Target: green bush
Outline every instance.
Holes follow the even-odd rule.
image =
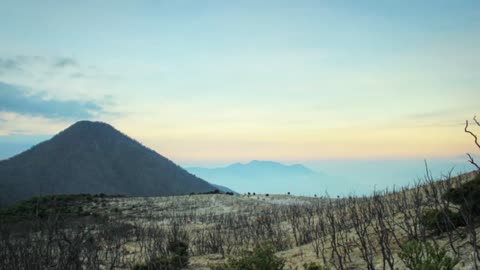
[[[438,245],[427,242],[422,242],[413,240],[405,243],[401,246],[402,251],[400,252],[399,256],[402,260],[407,268],[413,270],[453,270],[454,268],[459,262],[458,258],[453,258],[449,256],[444,248],[439,248]]]
[[[444,198],[449,201],[460,206],[463,213],[470,214],[474,216],[480,216],[480,173],[471,181],[467,182],[456,188],[452,188],[444,194]]]
[[[60,194],[56,195],[50,195],[38,197],[34,197],[27,200],[21,201],[16,204],[9,207],[3,208],[0,209],[0,222],[4,222],[13,223],[27,220],[28,221],[35,219],[46,219],[50,217],[79,217],[88,215],[89,213],[83,211],[83,205],[94,200],[92,195],[86,194]]]
[[[180,241],[169,242],[169,247],[168,247],[170,254],[170,265],[176,269],[181,269],[187,266],[189,263],[188,245],[184,242]]]
[[[422,224],[428,229],[434,231],[438,234],[449,231],[453,230],[459,226],[464,226],[465,224],[461,214],[457,212],[453,212],[449,209],[445,210],[430,209],[425,211],[422,218]]]
[[[275,256],[275,251],[271,245],[262,245],[255,247],[253,251],[244,251],[240,257],[236,258],[233,257],[228,259],[226,264],[222,267],[217,268],[219,269],[226,270],[281,270],[284,268],[285,262],[282,258]]]

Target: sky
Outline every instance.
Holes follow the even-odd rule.
[[[5,155],[15,154],[14,144],[24,148],[51,136],[79,120],[86,119],[107,122],[151,148],[181,164],[192,165],[217,165],[254,159],[293,162],[308,162],[322,160],[379,160],[440,159],[478,152],[469,136],[463,132],[464,122],[479,112],[480,84],[480,1],[367,1],[201,1],[42,1],[0,0],[0,145]]]

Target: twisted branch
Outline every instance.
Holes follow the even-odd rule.
[[[474,139],[475,143],[480,150],[480,143],[478,141],[478,137],[472,132],[468,130],[469,123],[467,119],[466,121],[466,124],[464,130],[467,133],[471,135]],[[474,116],[474,120],[480,127],[480,124],[476,119]]]
[[[465,133],[467,133],[471,135],[474,139],[474,141],[477,147],[480,149],[480,143],[479,143],[477,135],[475,135],[472,131],[468,130],[469,124],[468,120],[466,120],[465,128],[464,129]],[[469,162],[479,170],[480,170],[480,166],[474,161],[473,157],[469,154],[467,154],[469,158]],[[476,119],[476,115],[475,117],[473,117],[474,122],[479,126],[480,126],[480,122]]]

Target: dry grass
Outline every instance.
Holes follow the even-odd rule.
[[[136,198],[109,198],[101,210],[114,216],[121,221],[134,224],[141,222],[159,225],[166,225],[176,220],[183,224],[188,232],[212,226],[211,222],[216,217],[224,215],[245,215],[251,218],[256,218],[261,210],[267,210],[273,207],[287,207],[291,205],[303,205],[322,204],[327,201],[322,198],[299,197],[287,195],[254,195],[237,195],[233,196],[216,194],[214,195],[195,195],[168,197]],[[321,259],[317,258],[311,244],[309,243],[300,246],[290,245],[293,247],[278,252],[277,255],[285,259],[288,269],[303,269],[303,264],[310,262],[321,263]],[[226,259],[220,254],[208,254],[191,257],[191,269],[209,269],[209,266],[223,263]],[[461,262],[458,269],[471,269],[471,249],[465,237],[461,237],[460,231],[454,241],[456,246],[461,247]],[[350,269],[365,269],[365,264],[362,259],[358,248],[353,248],[350,255],[351,261],[348,265]],[[448,240],[444,234],[433,238],[440,246],[448,247]],[[382,257],[377,254],[374,261],[377,269],[382,268]],[[395,267],[399,269],[406,269],[397,255]],[[282,226],[291,233],[292,229],[288,222],[282,220]],[[474,176],[470,174],[454,180],[459,182]],[[347,232],[348,238],[356,238],[353,230]],[[400,213],[395,219],[400,220],[404,218]],[[131,244],[131,252],[135,252],[135,245]],[[397,245],[394,250],[397,254],[399,250]],[[404,237],[401,232],[397,232],[400,237]],[[327,254],[332,248],[327,246]],[[289,239],[293,242],[293,236]]]

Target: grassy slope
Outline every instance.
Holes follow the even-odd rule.
[[[99,214],[111,217],[119,221],[133,224],[138,222],[165,224],[176,218],[188,217],[185,223],[189,231],[210,226],[211,224],[205,223],[205,218],[213,215],[232,214],[239,215],[243,214],[254,218],[257,212],[275,206],[301,205],[315,203],[321,203],[326,199],[280,195],[257,195],[253,196],[241,195],[232,196],[219,194],[209,194],[207,195],[194,195],[146,198],[142,197],[98,197],[86,195],[53,197],[29,200],[9,209],[3,210],[0,217],[16,215],[17,218],[28,218],[41,213],[48,213],[48,209],[53,205],[60,207],[61,211],[72,216]],[[302,265],[306,262],[321,262],[316,256],[310,243],[278,252],[277,255],[286,259],[288,269],[302,269]],[[191,260],[191,269],[208,269],[208,265],[221,263],[225,260],[218,254],[210,254],[201,256],[194,256]],[[468,268],[470,250],[465,238],[455,237],[455,246],[462,246],[462,263],[459,269]],[[355,269],[363,269],[364,265],[358,249],[354,249],[351,266]],[[446,235],[434,236],[440,245],[448,247]],[[138,247],[137,243],[129,243],[130,252],[135,253]],[[377,269],[381,267],[381,256],[376,256]],[[472,177],[472,175],[467,175],[463,178],[454,179],[459,182]],[[405,269],[397,257],[397,269]],[[290,230],[289,225],[285,223],[284,227]],[[353,237],[353,232],[349,232],[349,236]],[[403,219],[400,214],[396,219]],[[416,192],[413,189],[407,192]]]

